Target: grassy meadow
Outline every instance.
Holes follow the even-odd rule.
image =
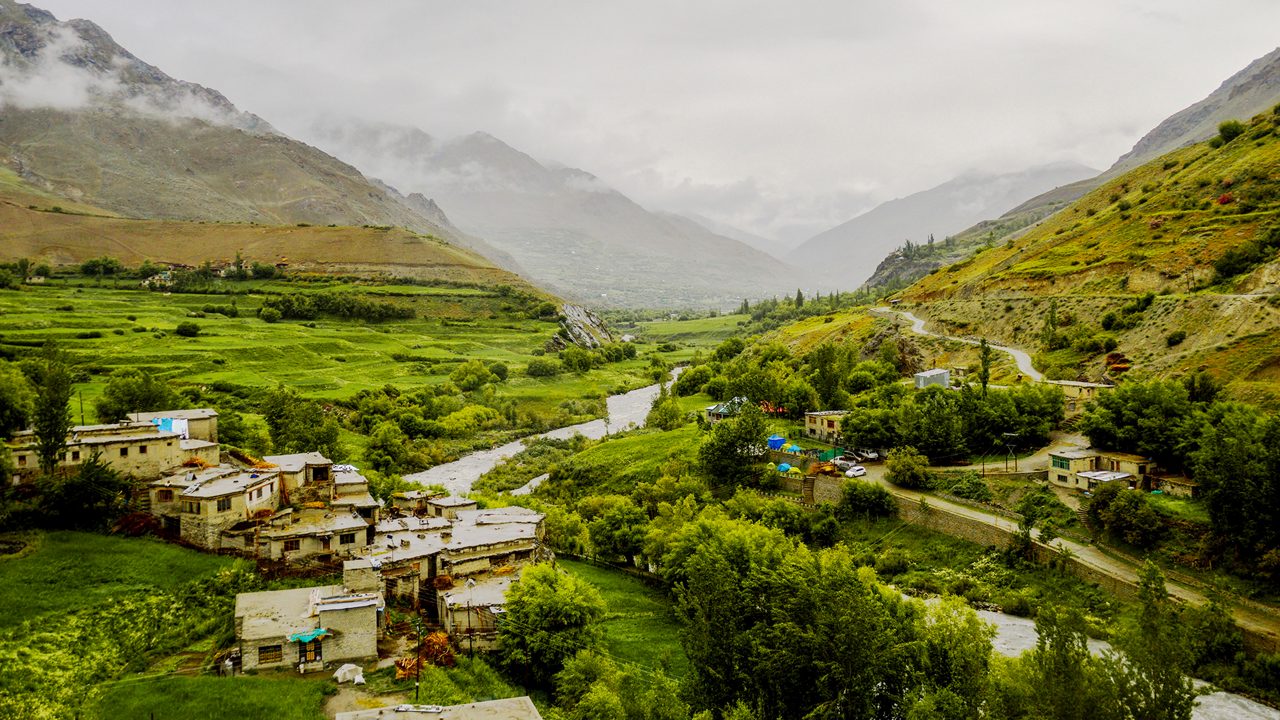
[[[573,575],[592,584],[600,591],[607,605],[604,627],[606,652],[618,662],[637,664],[651,671],[662,671],[676,678],[683,677],[687,670],[687,660],[679,641],[679,624],[673,614],[670,595],[663,590],[649,586],[639,579],[623,572],[580,561],[560,559],[556,563]]]
[[[281,382],[312,398],[345,399],[362,390],[394,385],[404,391],[444,383],[459,364],[472,359],[508,364],[512,372],[499,391],[535,411],[551,412],[567,399],[594,399],[647,384],[647,358],[615,363],[580,374],[566,373],[550,378],[526,378],[522,370],[558,329],[557,323],[527,319],[510,309],[511,301],[496,292],[474,288],[327,282],[253,281],[226,283],[236,294],[151,292],[138,288],[133,280],[106,281],[100,286],[91,281],[58,281],[0,293],[0,354],[15,355],[52,340],[84,361],[88,375],[76,386],[83,396],[86,421],[93,422],[92,405],[111,371],[125,367],[143,367],[179,386],[228,384],[266,388]],[[376,323],[322,317],[314,321],[283,320],[269,324],[255,315],[269,293],[317,292],[360,293],[413,306],[417,318]],[[194,322],[201,328],[197,337],[180,337],[174,332],[179,322]],[[225,307],[234,303],[239,317],[206,311],[209,306]]]

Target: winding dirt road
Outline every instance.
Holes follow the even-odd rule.
[[[870,312],[883,316],[899,316],[911,322],[911,331],[917,334],[947,339],[972,345],[980,345],[982,340],[971,338],[946,335],[929,331],[925,329],[926,320],[917,317],[909,311],[897,310],[886,307],[871,308]],[[1028,353],[1019,349],[995,344],[989,344],[992,349],[1008,354],[1013,358],[1020,372],[1027,377],[1034,381],[1043,381],[1044,375],[1036,370]]]

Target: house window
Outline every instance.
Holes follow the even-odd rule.
[[[282,645],[270,645],[268,646],[260,646],[258,649],[258,660],[259,664],[267,664],[278,663],[283,660]]]
[[[828,420],[827,423],[827,428],[830,429],[834,429],[835,427],[835,421],[833,420]]]
[[[168,489],[162,489],[157,491],[157,502],[167,503],[173,501],[173,491]]]
[[[19,455],[17,459],[19,466],[27,466],[27,455]]]
[[[138,450],[139,454],[146,454],[147,452],[147,446],[143,445],[142,445],[138,447]]]
[[[223,498],[217,500],[216,508],[218,512],[222,512],[229,511],[231,508],[232,502],[230,498]]]
[[[331,547],[331,537],[326,536],[326,537],[321,538],[321,545],[323,550],[329,550]]]
[[[343,545],[355,543],[355,533],[342,533],[339,538],[339,543]]]
[[[1059,469],[1070,470],[1070,460],[1066,458],[1051,456],[1052,467]]]
[[[299,650],[299,661],[308,663],[322,661],[321,646],[322,640],[318,638],[309,642],[300,643]]]
[[[126,447],[122,447],[119,451],[119,456],[122,457],[127,457],[128,455],[128,448]]]
[[[72,457],[72,461],[79,461],[81,457],[81,452],[77,450],[76,451],[72,451],[71,455]]]
[[[183,506],[183,511],[187,513],[196,514],[201,514],[201,507],[199,501],[184,501]]]
[[[283,548],[284,552],[292,552],[300,550],[300,539],[290,539],[284,541]]]
[[[252,535],[246,535],[244,538],[244,543],[246,547],[253,547],[254,543],[254,539]]]

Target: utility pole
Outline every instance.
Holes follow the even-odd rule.
[[[422,620],[420,611],[416,611],[414,616],[418,642],[415,660],[415,704],[419,698],[421,666],[423,660],[422,655],[422,645],[423,641],[422,632]]]

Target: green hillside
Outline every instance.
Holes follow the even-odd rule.
[[[985,249],[970,258],[934,271],[899,294],[914,312],[956,335],[982,335],[1041,353],[1039,362],[1054,378],[1113,379],[1126,370],[1163,376],[1204,369],[1231,383],[1235,395],[1273,404],[1280,396],[1274,385],[1280,378],[1280,233],[1280,109],[1239,125],[1239,131],[1173,152],[1104,184],[1022,236]]]

